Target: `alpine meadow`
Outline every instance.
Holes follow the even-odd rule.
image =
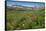
[[[32,29],[40,29],[45,28],[45,3],[43,2],[27,2],[21,1],[23,2],[19,1],[7,1],[7,3],[6,8],[7,6],[6,10],[7,8],[6,13],[6,23],[7,27],[6,25],[7,29],[8,30],[19,30]]]

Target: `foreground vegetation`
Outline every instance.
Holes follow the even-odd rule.
[[[45,13],[44,9],[39,9],[41,10],[33,10],[27,11],[23,11],[19,10],[21,11],[17,10],[7,10],[7,30],[15,30],[18,29],[16,30],[25,29],[33,29],[44,28],[45,26],[44,22],[45,18],[44,12]]]

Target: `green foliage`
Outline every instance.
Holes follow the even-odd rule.
[[[44,21],[45,19],[44,13],[44,10],[37,10],[27,11],[23,11],[19,10],[21,11],[17,10],[7,10],[7,30],[11,30],[20,29],[31,29],[38,28],[36,29],[40,28],[44,28],[45,26],[44,22],[45,23]]]

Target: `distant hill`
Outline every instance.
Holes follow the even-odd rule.
[[[45,8],[46,7],[33,7],[29,6],[31,7],[27,6],[22,6],[18,5],[16,6],[7,6],[8,9],[13,9],[20,10],[18,9],[29,10],[37,10]]]

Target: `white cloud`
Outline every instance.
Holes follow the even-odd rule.
[[[31,7],[35,7],[32,5],[22,5],[24,6]]]

